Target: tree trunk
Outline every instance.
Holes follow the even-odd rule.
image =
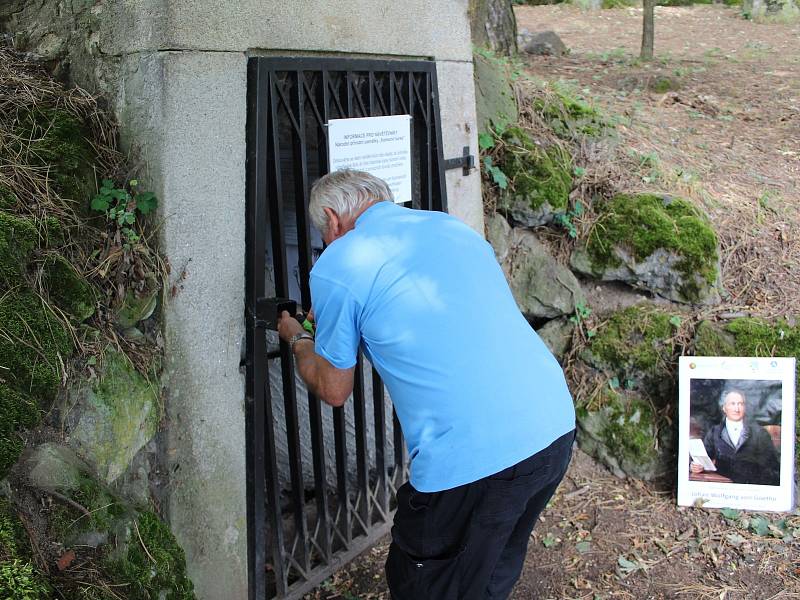
[[[643,29],[641,49],[641,60],[652,60],[654,53],[654,12],[656,0],[643,0],[644,7],[643,18]]]
[[[513,11],[511,0],[470,0],[469,9],[471,28],[472,43],[477,46],[487,47],[496,53],[509,56],[517,52],[516,38],[517,34],[516,23]]]

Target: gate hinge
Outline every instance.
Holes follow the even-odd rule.
[[[462,174],[465,176],[469,175],[472,169],[475,168],[475,157],[470,152],[469,146],[463,146],[462,157],[453,158],[444,160],[444,169],[449,170],[461,167],[462,169]]]

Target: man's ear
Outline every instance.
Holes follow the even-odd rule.
[[[332,236],[333,239],[335,239],[341,235],[341,221],[338,215],[329,207],[323,207],[323,211],[324,211],[328,218],[328,231]]]

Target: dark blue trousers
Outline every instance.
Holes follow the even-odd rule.
[[[555,491],[568,467],[575,435],[574,431],[561,437],[543,450],[507,469],[472,483],[441,492],[421,493],[406,482],[397,492],[398,505],[392,530],[392,541],[386,565],[387,580],[393,600],[494,600],[507,598],[520,575],[532,530],[540,514]]]

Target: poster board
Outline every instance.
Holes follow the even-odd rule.
[[[342,119],[333,119],[328,122],[328,151],[330,172],[346,169],[365,171],[382,179],[387,183],[393,194],[395,203],[404,203],[412,201],[411,168],[411,115],[388,116]]]
[[[795,420],[795,358],[681,357],[679,363],[679,411],[678,504],[684,506],[701,505],[708,508],[727,508],[787,512],[794,509]]]

